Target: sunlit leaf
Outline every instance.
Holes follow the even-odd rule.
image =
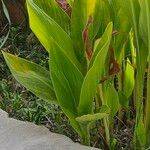
[[[77,117],[76,120],[81,123],[90,122],[102,119],[103,118],[108,116],[108,114],[106,113],[95,113],[97,114],[92,114],[84,115],[80,117]]]
[[[40,66],[34,63],[30,62],[26,60],[13,55],[5,52],[3,52],[3,54],[8,66],[16,80],[33,93],[40,98],[48,101],[52,101],[56,102],[56,98],[53,87],[51,82],[50,77],[49,71],[46,70]]]
[[[134,69],[131,65],[128,59],[126,66],[124,74],[123,87],[123,92],[126,97],[129,98],[129,95],[130,97],[132,93],[134,88]]]
[[[71,31],[69,31],[70,29],[70,19],[68,15],[62,10],[55,0],[29,0],[35,4],[33,5],[37,5],[35,6],[42,11],[47,15],[50,17],[60,26],[68,33]]]
[[[101,0],[74,0],[72,11],[71,26],[71,36],[73,40],[74,49],[75,49],[77,55],[80,62],[84,62],[84,44],[82,35],[84,30],[85,29],[88,22],[89,17],[91,17],[91,23],[89,33],[89,43],[92,48],[92,42],[99,30],[101,22],[102,16],[103,13],[102,13],[98,11],[102,11],[103,1]]]
[[[59,104],[65,113],[68,117],[71,122],[72,125],[76,130],[80,135],[81,133],[80,128],[78,124],[75,120],[78,114],[77,111],[77,107],[79,102],[80,92],[83,80],[83,77],[79,70],[73,65],[69,59],[65,56],[57,45],[55,45],[51,48],[50,59],[50,67],[52,83],[53,83],[56,94],[57,99],[59,103]]]
[[[112,122],[113,118],[116,114],[118,112],[119,106],[119,97],[117,92],[112,84],[108,82],[104,83],[104,89],[105,87],[104,94],[104,102],[105,100],[104,104],[108,106],[110,108],[109,121]]]
[[[87,114],[92,113],[93,108],[92,103],[93,105],[93,100],[95,96],[96,92],[96,89],[100,80],[102,77],[103,69],[102,69],[105,63],[107,54],[108,52],[110,42],[111,38],[112,28],[112,23],[110,23],[107,28],[106,31],[108,34],[107,33],[107,38],[105,39],[102,39],[102,41],[104,40],[105,42],[101,46],[97,46],[98,48],[97,52],[97,56],[95,58],[92,66],[87,73],[84,79],[81,91],[80,100],[78,108],[79,115],[83,115]]]
[[[56,22],[41,9],[34,3],[34,0],[28,0],[27,2],[29,17],[30,22],[30,26],[33,31],[47,51],[50,52],[51,48],[51,47],[53,44],[54,43],[58,45],[66,56],[70,59],[70,61],[78,67],[81,66],[76,58],[73,48],[72,43],[72,42],[69,36]]]
[[[128,108],[129,104],[129,100],[124,94],[122,91],[118,91],[119,100],[121,107],[125,108],[126,110]]]

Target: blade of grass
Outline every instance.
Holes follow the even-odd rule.
[[[0,49],[3,47],[7,40],[9,36],[10,32],[11,21],[10,18],[7,8],[3,0],[1,0],[3,11],[8,21],[9,27],[9,29],[1,44],[0,45]]]

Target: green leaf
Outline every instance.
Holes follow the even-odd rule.
[[[40,9],[39,6],[34,3],[34,0],[27,0],[27,4],[29,16],[30,26],[33,31],[42,44],[46,49],[49,53],[51,49],[51,47],[53,44],[54,43],[58,45],[63,52],[68,58],[74,64],[79,68],[80,65],[76,57],[73,49],[72,42],[69,36],[53,19],[44,12],[44,10]]]
[[[135,82],[134,77],[134,69],[131,65],[129,60],[128,59],[126,66],[124,74],[123,87],[123,91],[124,95],[128,98],[130,97],[133,91],[134,87],[134,80]]]
[[[140,13],[139,25],[140,35],[143,40],[145,42],[145,46],[146,44],[149,48],[149,56],[150,54],[150,35],[149,37],[150,33],[150,1],[148,0],[141,0],[139,1],[141,10]]]
[[[97,52],[97,56],[95,58],[92,66],[87,73],[84,79],[81,91],[80,100],[78,108],[78,111],[79,115],[84,115],[92,113],[93,107],[93,100],[95,96],[97,87],[99,83],[99,82],[102,78],[103,71],[103,67],[105,63],[111,39],[112,28],[112,23],[110,23],[107,28],[106,31],[107,33],[108,31],[107,38],[102,46],[97,46],[98,48]],[[101,40],[103,41],[104,39],[102,38]]]
[[[118,31],[117,32],[117,35],[114,35],[113,47],[114,47],[115,53],[117,60],[121,55],[122,51],[121,50],[124,46],[126,43],[128,39],[128,35],[131,29],[131,23],[127,15],[126,14],[126,13],[122,5],[124,5],[124,2],[123,2],[119,0],[117,0],[118,6],[119,8],[117,12],[116,13],[115,19],[114,22],[114,30]],[[120,5],[119,3],[120,1]]]
[[[79,126],[75,119],[76,118],[78,114],[77,111],[77,107],[79,102],[80,92],[83,80],[83,77],[79,70],[74,66],[71,62],[64,54],[57,45],[55,45],[51,48],[50,59],[50,65],[51,77],[52,81],[56,94],[57,99],[59,104],[65,113],[68,117],[72,125],[77,132],[81,135],[80,127]]]
[[[71,35],[75,51],[78,58],[80,62],[84,62],[84,45],[82,35],[84,29],[85,29],[89,16],[93,16],[93,15],[95,11],[95,7],[97,3],[100,0],[74,0],[74,1],[72,9],[71,26]],[[96,25],[99,21],[98,19],[97,22],[95,20],[94,24]],[[97,27],[98,26],[95,26],[95,30]]]
[[[104,88],[105,88],[104,92],[104,96],[105,104],[110,108],[109,121],[112,122],[113,118],[116,114],[119,108],[119,97],[117,92],[114,87],[110,82],[109,84],[109,80],[108,82],[104,83]]]
[[[110,23],[106,28],[104,33],[103,34],[101,38],[96,41],[98,43],[94,43],[96,44],[95,47],[91,60],[90,59],[89,70],[91,68],[94,62],[96,57],[97,57],[97,55],[101,49],[105,44],[108,39],[108,35],[109,37],[112,33],[112,29]]]
[[[124,94],[122,91],[118,91],[119,101],[121,106],[126,109],[129,107],[129,100]]]
[[[146,133],[143,121],[143,118],[142,120],[143,116],[142,118],[141,116],[138,124],[136,128],[136,132],[135,130],[136,134],[138,143],[140,147],[144,148],[146,145]]]
[[[63,28],[68,34],[70,31],[70,22],[71,24],[69,16],[59,7],[58,3],[54,0],[28,0],[33,3],[41,10],[47,15],[52,18],[55,22],[61,26],[61,28]]]
[[[76,119],[79,123],[83,123],[90,122],[102,119],[103,118],[108,116],[108,114],[106,113],[94,113],[96,114],[91,114],[80,116],[82,117],[77,117]]]
[[[24,59],[20,58],[8,53],[4,52],[3,51],[3,55],[5,59],[9,68],[16,80],[33,93],[40,98],[48,101],[52,101],[56,102],[56,97],[53,88],[50,78],[50,76],[49,71],[46,70],[40,66],[34,63],[28,61]]]
[[[137,48],[137,53],[139,53],[139,33],[138,29],[139,19],[140,8],[138,0],[129,0],[125,1],[122,1],[123,5],[121,5],[125,7],[123,7],[124,11],[128,17],[131,22],[134,33],[134,38],[136,39],[134,39],[136,50]],[[138,55],[137,57],[139,57]]]
[[[102,35],[105,30],[105,29],[110,21],[111,21],[110,18],[110,13],[109,9],[107,5],[104,1],[105,0],[96,0],[95,2],[95,6],[93,12],[93,20],[90,26],[89,33],[89,41],[91,46],[92,44],[95,39],[96,38]]]

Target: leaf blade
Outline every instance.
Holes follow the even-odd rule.
[[[50,57],[51,77],[54,87],[58,101],[59,104],[66,114],[75,130],[81,135],[82,133],[79,125],[75,119],[78,115],[77,110],[77,106],[79,102],[80,92],[83,80],[83,77],[81,73],[70,61],[62,52],[57,45],[53,45],[55,46],[51,49]]]
[[[92,113],[92,107],[93,99],[95,95],[97,87],[101,78],[102,78],[103,71],[102,67],[103,68],[107,54],[108,51],[111,38],[112,28],[112,24],[111,22],[108,26],[107,30],[109,30],[108,39],[106,40],[104,45],[101,45],[103,46],[99,48],[99,51],[96,57],[92,67],[90,68],[85,77],[83,83],[80,96],[80,102],[78,107],[78,111],[79,115],[89,114]]]
[[[4,52],[2,52],[6,62],[8,66],[16,80],[22,84],[25,87],[37,96],[45,100],[50,101],[56,102],[56,97],[53,88],[50,78],[49,72],[40,66],[34,63],[28,61],[24,59],[20,58],[8,53]]]
[[[66,56],[70,59],[71,62],[81,69],[78,61],[74,52],[71,39],[67,33],[49,16],[41,9],[34,2],[34,0],[28,0],[27,3],[28,12],[29,16],[30,26],[32,30],[45,48],[49,53],[51,49],[51,47],[53,44],[54,43],[58,45]]]

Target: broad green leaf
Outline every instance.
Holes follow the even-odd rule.
[[[134,87],[134,69],[131,65],[129,60],[128,59],[126,66],[123,79],[123,91],[124,95],[128,98],[130,97],[133,91]]]
[[[49,53],[51,49],[51,47],[53,44],[54,43],[58,45],[63,52],[73,64],[80,68],[79,65],[80,67],[78,60],[77,60],[73,49],[72,42],[70,38],[64,30],[49,16],[41,9],[34,3],[34,0],[27,0],[27,4],[29,16],[30,26],[33,31],[42,44],[46,49]]]
[[[71,37],[73,41],[73,45],[75,50],[75,52],[80,62],[83,62],[84,52],[84,45],[82,37],[82,33],[86,25],[87,19],[88,19],[87,14],[87,0],[74,0],[73,6],[72,8],[71,25]]]
[[[114,41],[113,45],[115,52],[115,53],[117,60],[120,56],[122,51],[121,50],[124,46],[126,43],[128,39],[128,35],[130,31],[131,27],[131,25],[129,19],[126,14],[123,8],[120,6],[121,7],[116,16],[116,20],[114,22],[114,27],[115,25],[114,30],[118,31],[117,32],[117,35],[114,35]]]
[[[94,113],[96,114],[91,114],[80,116],[82,117],[77,117],[76,119],[79,123],[83,123],[90,122],[102,119],[103,118],[108,116],[108,114],[106,113]]]
[[[108,82],[104,83],[104,99],[105,103],[104,104],[108,106],[110,109],[109,119],[110,123],[112,122],[113,118],[116,114],[119,108],[119,97],[117,92],[112,84]]]
[[[81,91],[80,100],[78,108],[78,111],[79,115],[84,115],[92,113],[93,109],[93,100],[95,96],[97,87],[99,83],[99,82],[102,78],[104,63],[105,65],[106,58],[108,51],[111,39],[111,35],[113,26],[112,23],[110,23],[107,28],[109,34],[107,34],[107,38],[104,43],[104,44],[100,46],[102,47],[96,46],[99,47],[99,52],[97,52],[97,56],[96,56],[92,66],[87,73],[84,79]]]
[[[120,105],[124,108],[127,109],[129,106],[129,99],[126,97],[122,91],[118,91],[119,101]]]
[[[59,7],[58,3],[54,0],[32,0],[34,4],[38,6],[39,8],[40,9],[46,14],[50,17],[58,24],[68,33],[70,32],[70,22],[71,24],[69,16]]]
[[[131,22],[134,33],[135,41],[134,39],[136,50],[137,48],[137,53],[139,53],[139,33],[138,29],[139,17],[140,8],[138,0],[128,0],[126,1],[122,1],[123,4],[122,4],[124,11],[128,17]]]
[[[139,26],[139,18],[140,8],[139,1],[137,0],[127,0],[127,2],[126,4],[124,0],[125,7],[124,7],[129,18],[129,20],[131,20],[132,27],[134,35],[134,44],[136,49],[136,53],[137,61],[136,60],[137,66],[137,72],[138,72],[137,74],[139,77],[138,81],[139,80],[141,80],[143,72],[142,70],[142,66],[141,62],[142,64],[140,53],[140,48],[139,29],[138,30]],[[138,98],[141,99],[141,97]]]
[[[96,0],[95,5],[94,11],[93,14],[93,20],[90,26],[89,33],[89,37],[90,45],[92,45],[94,40],[96,40],[94,39],[100,36],[102,36],[102,35],[105,30],[105,29],[110,21],[111,21],[110,17],[110,13],[109,8],[105,2],[103,1],[105,0]]]
[[[72,125],[76,130],[80,135],[81,133],[80,128],[78,124],[75,120],[78,114],[77,111],[77,107],[79,102],[81,86],[82,86],[83,78],[82,74],[80,72],[72,63],[64,54],[57,45],[55,45],[51,48],[50,59],[50,65],[51,77],[52,81],[55,91],[58,102],[61,107],[64,111],[65,113],[68,117]]]
[[[16,80],[33,93],[37,96],[41,98],[42,99],[49,101],[55,101],[56,103],[56,97],[53,88],[50,78],[50,76],[49,71],[46,70],[40,66],[34,63],[28,61],[24,59],[20,58],[8,53],[4,52],[3,51],[3,55],[5,59],[9,68]]]
[[[100,50],[105,44],[108,39],[108,35],[111,35],[112,33],[112,28],[110,28],[110,24],[106,27],[105,31],[100,39],[97,40],[95,48],[90,62],[89,67],[90,68],[91,68],[94,62],[96,57]]]

